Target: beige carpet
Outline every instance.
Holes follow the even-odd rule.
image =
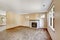
[[[2,32],[0,32],[0,40],[51,40],[49,35],[48,34],[46,30],[42,29],[29,28],[23,27],[19,27],[17,28],[6,30]]]

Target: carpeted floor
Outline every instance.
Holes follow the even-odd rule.
[[[51,40],[50,36],[49,35],[45,29],[41,29],[31,28],[22,27],[19,27],[15,28],[7,30],[0,32],[0,40]]]

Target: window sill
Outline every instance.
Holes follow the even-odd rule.
[[[51,27],[49,28],[53,29],[51,30],[55,32],[55,29]]]

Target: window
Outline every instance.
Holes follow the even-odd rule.
[[[0,24],[1,26],[6,25],[6,11],[1,11],[0,9]]]
[[[49,18],[48,16],[49,22],[48,20],[49,26],[53,31],[55,31],[54,26],[54,19],[55,21],[54,14],[54,5],[51,10],[50,10],[48,14]]]

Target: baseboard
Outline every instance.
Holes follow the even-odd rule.
[[[24,26],[20,25],[21,26],[17,26],[10,28],[5,29],[7,30],[12,29],[20,27],[26,27],[28,26]]]
[[[8,28],[7,30],[16,28],[21,27],[31,28],[38,29],[43,29],[47,30],[47,28],[37,28],[25,26],[19,25],[21,26],[11,27],[13,28]]]
[[[51,36],[48,30],[49,29],[46,30],[49,35],[51,40],[52,40]]]

